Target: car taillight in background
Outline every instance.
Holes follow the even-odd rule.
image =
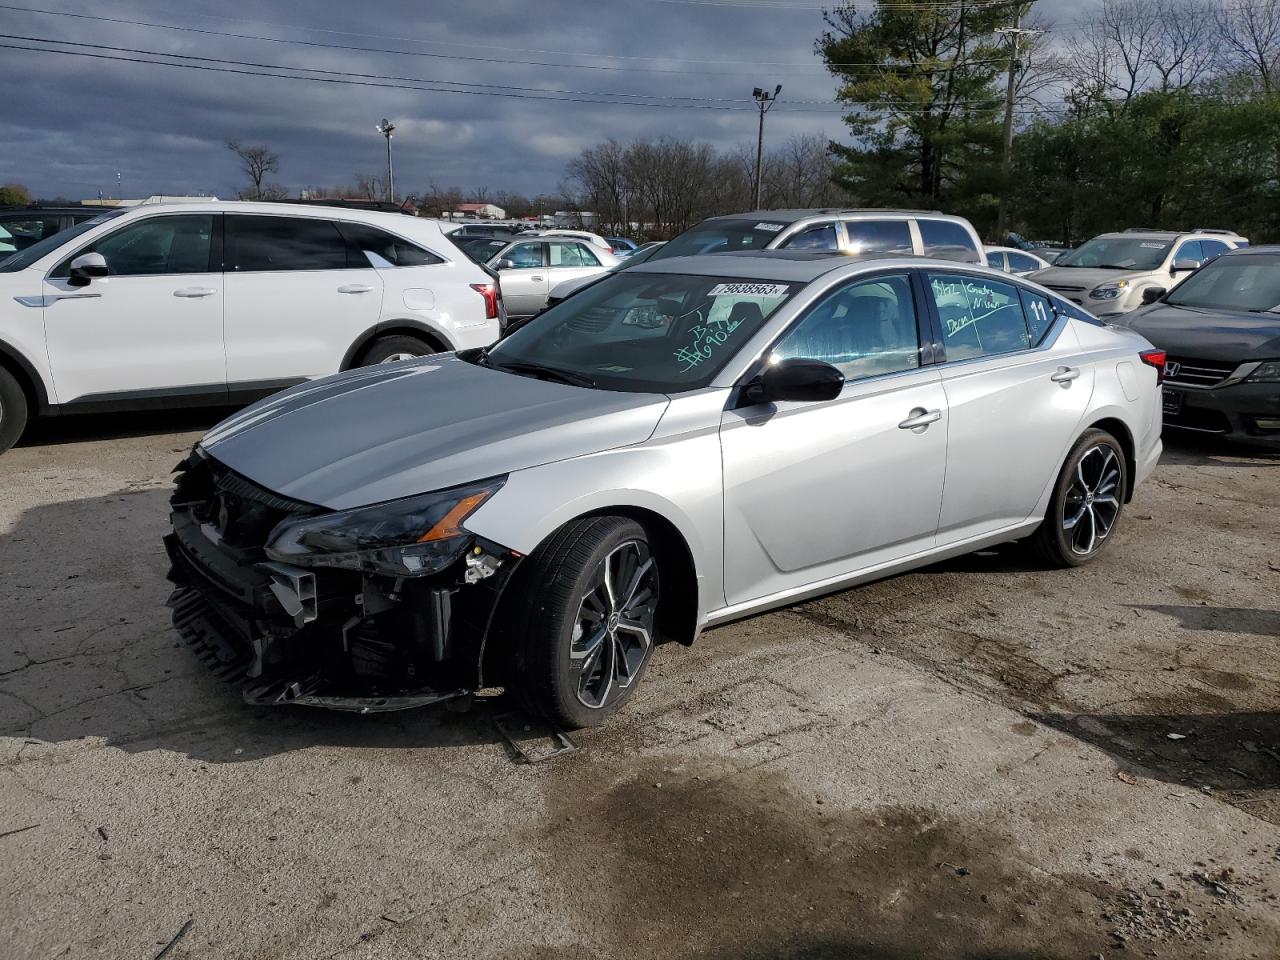
[[[1165,372],[1167,357],[1166,351],[1155,349],[1143,351],[1139,354],[1140,360],[1144,363],[1155,368],[1157,372],[1157,383],[1159,384],[1163,382],[1165,378]]]
[[[496,319],[499,315],[500,290],[497,282],[488,284],[470,284],[471,288],[481,295],[485,300],[486,319]]]

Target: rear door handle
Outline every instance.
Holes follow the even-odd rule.
[[[370,292],[374,289],[371,285],[365,284],[350,284],[338,287],[338,292],[345,294],[358,294]]]
[[[216,294],[216,289],[207,287],[188,287],[179,289],[174,291],[174,296],[181,298],[201,298],[211,296]]]
[[[942,410],[934,410],[930,411],[923,408],[914,408],[908,418],[898,424],[900,429],[921,431],[942,418]]]
[[[1077,379],[1080,375],[1080,369],[1063,366],[1058,368],[1056,372],[1052,374],[1050,379],[1054,382],[1059,383],[1066,383]]]

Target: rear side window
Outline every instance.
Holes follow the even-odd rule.
[[[780,247],[789,249],[834,252],[838,250],[838,244],[835,226],[832,222],[810,226],[802,230],[782,243]]]
[[[884,254],[891,255],[910,255],[914,253],[912,238],[908,222],[904,220],[859,220],[845,222],[851,254],[856,255]]]
[[[920,231],[924,256],[970,263],[981,262],[979,252],[969,232],[961,225],[952,221],[920,219],[917,223]]]
[[[553,242],[548,245],[550,257],[550,267],[584,267],[599,266],[599,261],[583,244],[568,242]]]
[[[179,216],[157,216],[134,221],[100,239],[90,247],[78,251],[62,263],[51,273],[51,278],[69,277],[70,261],[81,254],[92,251],[101,254],[107,262],[109,274],[115,277],[204,273],[210,272],[214,229],[214,215],[183,215]]]
[[[983,277],[932,273],[928,275],[930,293],[936,306],[941,324],[947,361],[993,356],[1027,349],[1031,344],[1018,287]]]
[[[348,267],[357,268],[396,266],[402,267],[430,265],[445,262],[441,258],[401,238],[369,225],[347,222],[337,222],[336,226],[348,243]]]
[[[348,267],[347,243],[333,222],[316,218],[228,215],[226,219],[226,270],[240,272],[340,270]]]

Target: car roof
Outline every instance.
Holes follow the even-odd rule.
[[[1239,235],[1231,232],[1215,230],[1166,231],[1162,230],[1146,230],[1138,228],[1131,228],[1126,230],[1104,233],[1097,236],[1105,238],[1164,239],[1171,240],[1186,237],[1208,237],[1217,239],[1240,240],[1244,238]]]
[[[788,224],[815,217],[867,215],[871,216],[910,217],[922,217],[962,221],[964,219],[935,210],[880,208],[851,208],[829,207],[827,208],[806,208],[771,210],[756,210],[705,218],[709,221],[757,219],[764,221],[784,222]]]
[[[977,264],[923,257],[898,255],[883,257],[854,257],[843,254],[824,252],[796,251],[781,249],[703,254],[650,261],[628,268],[628,273],[664,273],[809,283],[826,274],[855,264],[862,268],[879,267],[965,269],[987,273],[994,277],[1009,278],[1003,271]]]
[[[389,229],[404,229],[408,223],[431,224],[439,228],[439,221],[432,218],[416,217],[397,212],[372,210],[355,207],[256,201],[214,200],[202,202],[180,201],[150,203],[124,208],[103,207],[101,212],[124,209],[126,216],[139,216],[156,213],[236,213],[256,215],[274,215],[295,217],[328,218],[338,217],[345,220],[383,225]]]

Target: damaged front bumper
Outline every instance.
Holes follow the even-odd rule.
[[[198,452],[182,463],[172,504],[172,532],[164,538],[174,590],[169,599],[174,625],[185,644],[219,677],[241,687],[245,702],[256,705],[298,704],[365,713],[408,709],[464,697],[485,683],[486,652],[495,632],[498,603],[521,558],[517,553],[472,537],[455,561],[428,576],[400,577],[351,570],[296,566],[271,559],[262,550],[273,528],[300,515],[325,513],[319,507],[287,499],[257,486]]]

